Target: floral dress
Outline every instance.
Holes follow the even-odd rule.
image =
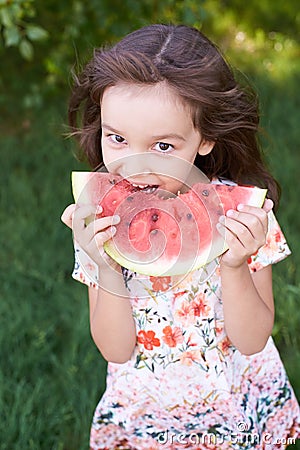
[[[138,450],[215,449],[282,449],[300,437],[300,413],[298,404],[275,345],[270,337],[263,351],[250,356],[243,355],[233,346],[225,332],[221,288],[219,259],[183,277],[148,277],[123,269],[124,282],[131,300],[137,335],[137,344],[131,359],[124,364],[108,363],[107,383],[106,390],[96,409],[91,429],[90,450],[134,449]],[[272,211],[269,215],[269,229],[266,243],[248,262],[251,273],[285,258],[291,253]],[[98,284],[97,266],[75,243],[75,264],[73,277],[90,286],[97,288]]]

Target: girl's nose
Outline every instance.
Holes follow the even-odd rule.
[[[138,175],[147,175],[151,173],[155,172],[153,165],[153,159],[149,153],[140,152],[136,153],[131,153],[128,155],[113,161],[107,168],[111,172],[118,173],[125,178],[134,177]]]

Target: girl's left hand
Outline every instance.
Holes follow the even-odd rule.
[[[268,212],[272,210],[273,204],[272,200],[266,199],[262,208],[244,205],[239,205],[237,210],[229,210],[226,215],[221,217],[217,226],[218,231],[224,238],[229,248],[223,255],[221,260],[223,265],[234,268],[236,268],[244,264],[250,256],[257,252],[257,250],[265,244],[268,227]]]

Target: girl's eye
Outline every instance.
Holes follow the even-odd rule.
[[[111,134],[110,137],[113,142],[118,143],[124,143],[125,141],[125,140],[122,136],[115,134]]]
[[[174,149],[174,147],[170,144],[162,142],[157,142],[154,148],[159,151],[162,152],[168,152]]]

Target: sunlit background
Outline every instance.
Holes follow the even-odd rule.
[[[71,233],[60,221],[60,213],[71,201],[70,172],[88,167],[75,159],[76,145],[63,137],[67,130],[66,110],[73,70],[77,71],[90,57],[94,47],[115,41],[129,32],[144,25],[156,22],[189,24],[200,28],[225,52],[230,63],[237,68],[237,75],[246,79],[257,89],[261,102],[262,142],[268,164],[283,188],[281,202],[277,215],[293,252],[292,256],[274,267],[274,289],[276,305],[276,322],[273,334],[298,398],[300,398],[300,287],[299,282],[300,242],[299,187],[300,147],[300,53],[299,49],[300,11],[298,1],[244,0],[181,0],[92,0],[88,1],[30,0],[0,0],[1,55],[0,90],[1,187],[0,330],[1,367],[0,376],[0,450],[70,450],[87,449],[90,423],[95,406],[104,389],[105,377],[105,364],[89,336],[87,289],[71,279],[73,256]]]

